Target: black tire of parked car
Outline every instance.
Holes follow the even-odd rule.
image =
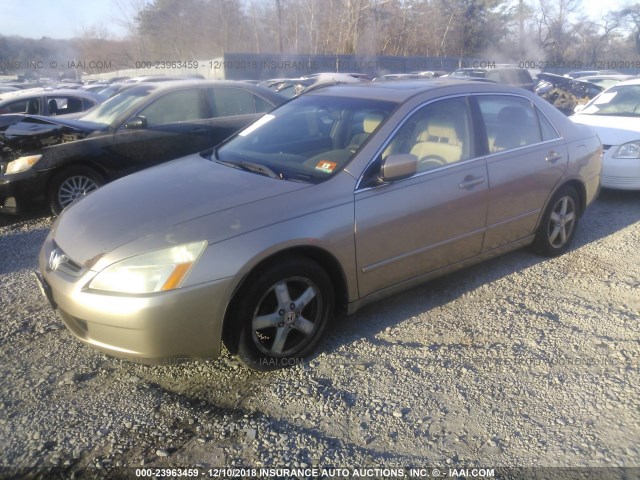
[[[334,292],[329,276],[316,262],[300,256],[293,256],[276,263],[272,263],[253,278],[248,279],[247,284],[240,291],[233,321],[239,330],[236,337],[238,342],[237,355],[250,368],[260,371],[268,371],[299,364],[314,350],[322,336],[333,314]]]
[[[537,253],[544,256],[551,257],[559,256],[568,250],[575,234],[580,216],[579,197],[574,187],[569,185],[565,185],[556,192],[549,203],[545,211],[539,226],[536,232],[534,241],[532,245],[533,250]]]
[[[80,165],[75,165],[64,169],[55,175],[51,180],[48,191],[48,200],[50,208],[54,215],[60,214],[62,210],[76,200],[97,189],[106,183],[105,179],[101,174],[91,167]]]

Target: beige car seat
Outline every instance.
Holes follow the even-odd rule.
[[[457,133],[453,119],[444,115],[434,115],[422,123],[423,127],[416,137],[417,143],[411,148],[410,153],[417,156],[422,169],[429,168],[440,165],[461,161],[463,150],[462,142]]]
[[[383,114],[372,112],[367,114],[366,114],[363,120],[363,132],[354,135],[351,139],[347,148],[349,151],[355,152],[360,146],[368,137],[380,124],[384,118]]]

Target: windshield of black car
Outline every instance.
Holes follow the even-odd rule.
[[[628,116],[635,117],[640,116],[640,85],[620,85],[614,86],[603,92],[593,99],[579,114],[601,115],[612,116]]]
[[[110,125],[125,113],[136,109],[148,100],[149,93],[153,90],[153,86],[146,85],[127,89],[123,91],[88,111],[85,115],[79,118],[79,120],[106,125]]]
[[[395,108],[395,103],[387,101],[318,95],[307,95],[298,98],[267,114],[240,132],[216,151],[213,158],[224,164],[264,174],[254,167],[261,164],[282,179],[318,183],[330,177],[346,165],[361,146]]]

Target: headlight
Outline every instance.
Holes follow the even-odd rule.
[[[8,163],[7,165],[5,174],[13,174],[28,170],[43,156],[41,155],[34,155],[28,156],[21,157]]]
[[[207,245],[207,241],[199,241],[139,255],[114,263],[97,274],[89,285],[89,289],[134,294],[139,293],[148,293],[171,290],[178,288]]]
[[[621,145],[613,155],[614,158],[629,158],[635,159],[640,158],[640,141],[634,141]]]

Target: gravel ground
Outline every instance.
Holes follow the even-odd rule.
[[[75,340],[52,311],[31,277],[38,250],[53,221],[50,217],[3,218],[0,237],[0,476],[24,476],[26,469],[60,467],[64,477],[81,477],[85,468],[108,475],[119,467],[226,466],[278,467],[543,466],[640,467],[640,192],[604,192],[583,218],[572,251],[552,261],[522,250],[434,281],[371,306],[338,323],[321,344],[322,353],[293,368],[265,374],[249,371],[227,354],[217,360],[166,366],[143,366],[102,356]]]

